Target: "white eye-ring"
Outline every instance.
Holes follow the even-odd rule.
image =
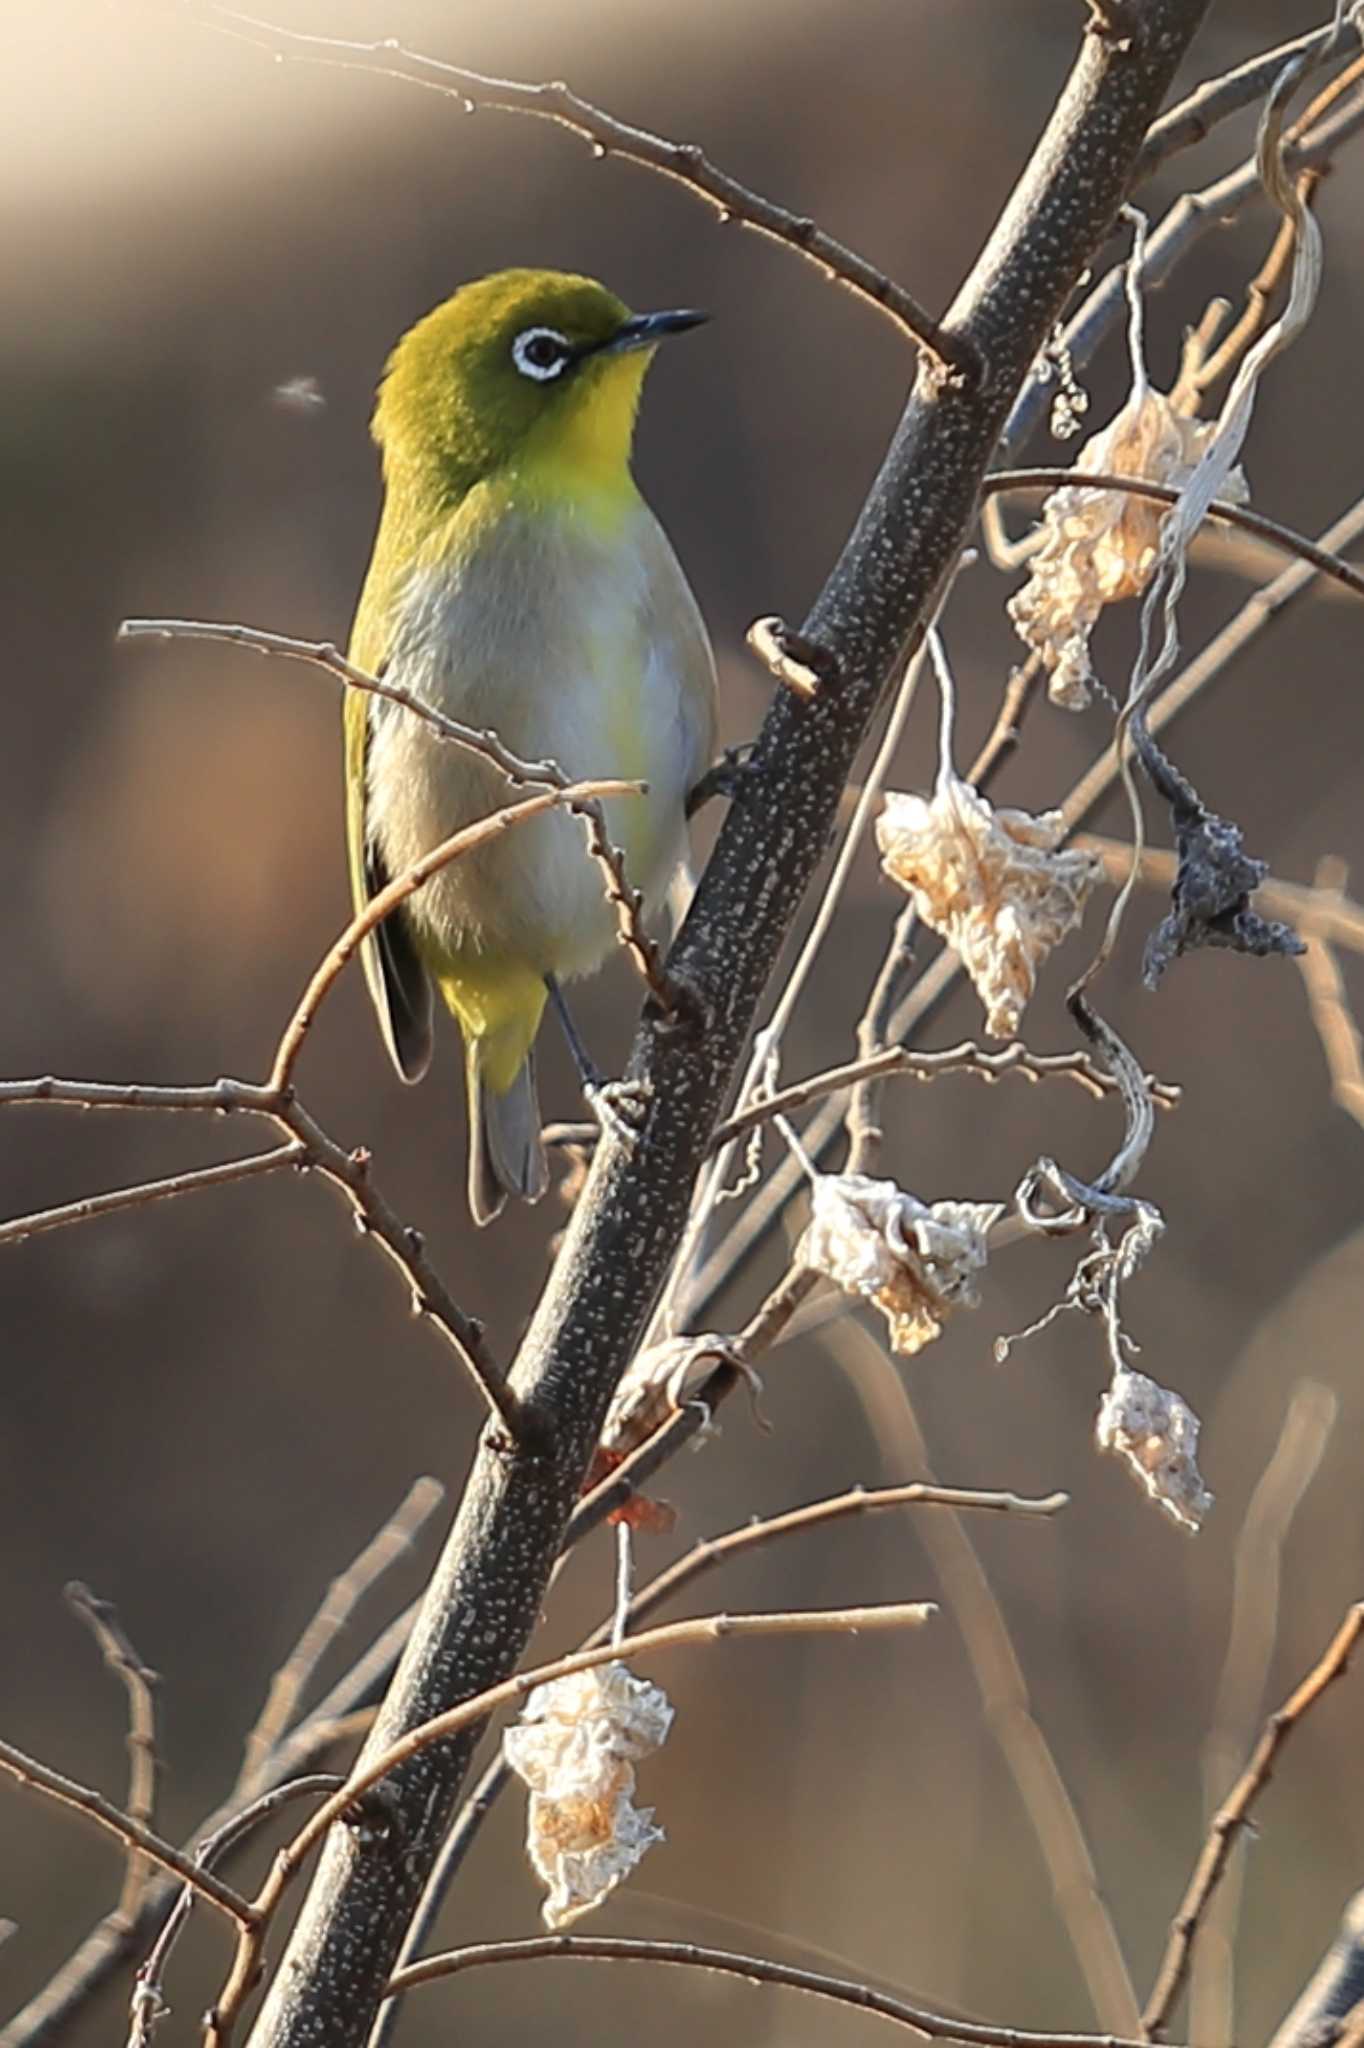
[[[572,346],[564,335],[550,327],[538,326],[523,331],[517,335],[512,348],[513,362],[521,374],[536,381],[549,381],[560,375],[572,358]]]

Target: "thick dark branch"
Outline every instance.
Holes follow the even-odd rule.
[[[691,1189],[753,1024],[756,1008],[825,846],[850,769],[886,688],[919,635],[969,533],[987,464],[1013,399],[1074,285],[1112,223],[1148,128],[1206,9],[1206,0],[1148,0],[1139,48],[1126,52],[1088,35],[1036,153],[946,323],[989,367],[970,389],[922,373],[844,553],[800,631],[831,656],[837,680],[808,700],[780,691],[754,748],[755,797],[731,809],[668,967],[696,992],[708,1021],[692,1032],[645,1016],[627,1071],[651,1102],[639,1133],[605,1135],[511,1381],[517,1397],[543,1422],[544,1451],[498,1448],[486,1435],[454,1528],[366,1754],[377,1755],[408,1730],[505,1678],[522,1656],[616,1382],[635,1349],[686,1227]],[[415,1756],[386,1780],[389,1822],[382,1845],[357,1830],[334,1829],[253,2036],[258,2048],[350,2048],[366,2039],[402,1936],[449,1822],[476,1738],[472,1729]]]
[[[1339,2038],[1339,2031],[1364,1998],[1364,1891],[1360,1891],[1348,1903],[1339,1930],[1323,1960],[1271,2040],[1268,2048],[1322,2048]]]

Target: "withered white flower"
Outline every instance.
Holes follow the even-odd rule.
[[[635,1761],[662,1746],[675,1714],[663,1690],[633,1675],[622,1662],[612,1662],[541,1685],[528,1696],[520,1721],[503,1733],[503,1752],[509,1765],[530,1788],[526,1854],[547,1890],[541,1917],[550,1929],[563,1928],[598,1905],[630,1873],[649,1847],[665,1838],[650,1809],[634,1807]]]
[[[1099,1407],[1095,1433],[1098,1447],[1122,1457],[1149,1496],[1174,1520],[1189,1531],[1196,1531],[1214,1499],[1202,1481],[1196,1459],[1200,1421],[1181,1396],[1125,1365],[1116,1371]]]
[[[945,938],[965,966],[986,1009],[986,1031],[995,1037],[1015,1037],[1040,966],[1054,946],[1080,922],[1089,892],[1102,873],[1102,864],[1093,853],[1059,847],[1064,828],[1060,812],[1033,815],[1016,809],[995,809],[974,787],[950,772],[942,775],[932,798],[890,793],[875,829],[884,870],[912,895],[918,915]]]
[[[1104,606],[1143,593],[1156,566],[1167,505],[1126,492],[1075,483],[1053,491],[1042,507],[1040,544],[1032,556],[1029,580],[1008,603],[1008,611],[1023,642],[1041,655],[1050,676],[1051,701],[1068,709],[1084,709],[1091,697],[1090,634]],[[1200,422],[1173,406],[1168,396],[1143,384],[1107,426],[1088,439],[1074,463],[1075,474],[1115,473],[1180,488],[1189,480],[1218,423]],[[1244,477],[1238,468],[1225,479],[1219,495],[1238,504],[1249,497]]]
[[[978,1306],[977,1275],[987,1263],[987,1233],[1003,1213],[1005,1204],[944,1200],[927,1205],[892,1183],[858,1174],[815,1175],[811,1216],[797,1256],[846,1291],[873,1301],[887,1321],[893,1351],[911,1356],[940,1335],[944,1322],[955,1309]]]

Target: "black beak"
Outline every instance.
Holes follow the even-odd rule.
[[[699,310],[675,310],[632,316],[606,341],[597,345],[590,353],[617,353],[652,347],[668,336],[686,331],[706,322],[710,316]]]

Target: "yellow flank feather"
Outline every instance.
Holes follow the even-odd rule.
[[[685,797],[712,755],[715,675],[703,624],[670,545],[632,482],[628,454],[644,375],[656,341],[700,315],[634,316],[600,285],[555,273],[518,271],[468,285],[414,328],[393,353],[374,419],[384,454],[386,501],[351,640],[351,659],[468,726],[494,730],[518,755],[553,758],[569,775],[646,780],[649,794],[608,804],[610,836],[624,848],[629,881],[649,902],[660,899],[685,848]],[[430,985],[434,983],[465,1038],[471,1115],[470,1202],[476,1221],[489,1220],[508,1192],[534,1199],[546,1182],[531,1059],[549,982],[594,971],[615,947],[615,921],[577,819],[552,812],[445,867],[364,945],[365,974],[389,1051],[404,1078],[417,1079],[430,1055]],[[403,710],[353,691],[346,702],[347,821],[353,888],[358,905],[450,833],[509,802],[507,780],[483,758],[449,743]]]

